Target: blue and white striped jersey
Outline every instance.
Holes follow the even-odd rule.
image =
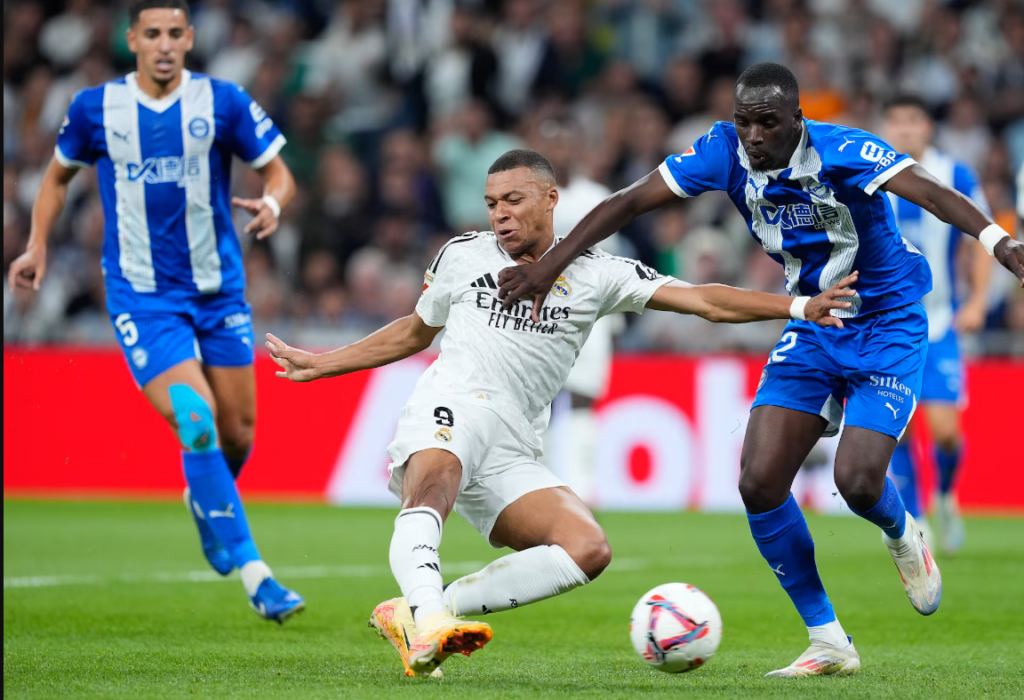
[[[134,74],[76,94],[57,140],[55,158],[66,167],[97,166],[99,188],[105,216],[103,259],[109,307],[118,307],[117,298],[131,299],[135,308],[173,308],[177,298],[221,292],[242,294],[245,285],[239,241],[231,219],[230,174],[232,155],[236,154],[253,168],[262,168],[278,154],[286,141],[274,123],[241,87],[184,70],[180,86],[161,100],[151,98],[138,87]]]
[[[685,153],[669,157],[659,168],[668,186],[680,197],[696,196],[710,190],[724,190],[744,217],[751,232],[773,259],[784,265],[790,295],[813,295],[830,287],[856,269],[860,272],[852,308],[834,311],[835,316],[850,317],[895,308],[918,300],[931,289],[931,277],[926,259],[900,235],[888,197],[876,196],[879,187],[915,161],[907,155],[899,154],[873,134],[864,131],[805,119],[802,138],[787,167],[778,171],[753,171],[731,122],[718,122]]]
[[[933,289],[923,299],[929,322],[929,341],[934,342],[942,339],[951,328],[957,305],[955,275],[955,255],[963,234],[913,203],[889,194],[898,225],[904,237],[923,253],[930,266],[933,279]],[[988,206],[977,178],[970,168],[933,148],[928,148],[920,162],[937,180],[970,198],[988,212]]]

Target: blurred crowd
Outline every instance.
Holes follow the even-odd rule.
[[[878,131],[881,105],[896,92],[911,91],[924,97],[938,122],[938,145],[978,170],[995,217],[1008,230],[1014,230],[1014,173],[1024,160],[1024,5],[1018,0],[562,0],[210,0],[192,3],[196,42],[188,67],[245,86],[289,138],[283,153],[300,186],[277,234],[259,244],[243,236],[250,299],[257,328],[290,332],[297,342],[330,344],[357,337],[413,309],[426,263],[446,239],[462,231],[488,229],[482,193],[486,169],[504,150],[524,144],[550,155],[561,183],[615,190],[650,172],[669,154],[684,151],[716,120],[730,120],[734,79],[745,66],[764,59],[785,62],[798,76],[805,116]],[[73,94],[134,69],[126,43],[127,14],[123,4],[90,0],[14,0],[4,5],[4,269],[25,248],[33,199]],[[4,290],[4,342],[114,342],[104,307],[99,255],[104,231],[94,172],[86,170],[73,181],[65,214],[53,235],[47,283],[35,298]],[[721,282],[768,291],[783,291],[782,269],[762,252],[725,196],[711,194],[644,216],[620,233],[619,250],[693,283]],[[665,314],[647,314],[619,339],[624,348],[688,351],[762,349],[777,342],[778,326],[712,327]],[[989,325],[994,339],[1024,328],[1024,301],[1005,274],[994,274]],[[262,180],[238,164],[233,187],[242,196],[259,195]],[[240,233],[248,217],[242,211],[236,223]]]

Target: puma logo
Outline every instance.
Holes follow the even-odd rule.
[[[777,566],[779,567],[772,567],[772,571],[778,575],[784,577],[785,575],[782,571],[784,564],[781,564]]]
[[[221,518],[234,518],[235,516],[233,512],[233,503],[228,503],[224,510],[212,510],[208,511],[208,517],[211,519],[220,517]]]
[[[849,139],[844,137],[844,143],[840,146],[838,150],[839,152],[843,152],[846,146],[852,143],[854,143],[854,139]]]
[[[894,420],[896,420],[898,416],[898,412],[900,409],[895,408],[888,402],[887,401],[884,405],[892,411],[894,416]]]
[[[131,132],[128,131],[123,134],[111,128],[111,134],[115,137],[121,140],[126,143],[128,143]]]

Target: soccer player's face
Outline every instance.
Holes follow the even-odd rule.
[[[490,224],[502,248],[513,257],[529,253],[536,257],[543,254],[545,250],[536,250],[541,244],[548,243],[552,233],[552,214],[558,199],[557,189],[551,180],[539,175],[529,168],[522,167],[511,170],[492,174],[487,177],[485,195]]]
[[[193,48],[193,29],[188,23],[185,13],[178,9],[166,8],[155,8],[142,11],[136,24],[129,28],[127,36],[130,50],[136,54],[139,71],[145,73],[150,79],[159,84],[167,84],[174,80],[180,73],[184,65],[185,55]]]
[[[734,125],[741,144],[754,170],[776,170],[786,167],[801,135],[802,113],[798,106],[789,105],[779,90],[771,88],[746,88],[740,84],[737,89],[734,101]]]
[[[933,126],[929,117],[919,108],[913,105],[892,107],[885,113],[884,128],[886,138],[895,149],[900,152],[914,154],[919,154],[930,144],[933,133]]]

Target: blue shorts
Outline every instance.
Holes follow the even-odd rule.
[[[110,317],[136,383],[141,387],[170,368],[194,357],[209,366],[238,367],[252,364],[254,357],[250,307],[242,296],[216,294],[207,296],[195,296],[177,303],[173,313],[164,309],[140,309],[124,310],[123,304]]]
[[[876,431],[900,439],[918,403],[927,351],[928,321],[922,305],[916,302],[898,308],[852,319],[844,319],[845,328],[825,328],[811,322],[795,320],[789,323],[763,371],[753,406],[773,405],[819,415],[829,421],[824,436],[836,435],[845,412],[845,424]]]
[[[921,396],[921,402],[944,402],[959,404],[964,397],[963,384],[963,367],[956,333],[951,328],[942,339],[930,343],[926,358]]]

